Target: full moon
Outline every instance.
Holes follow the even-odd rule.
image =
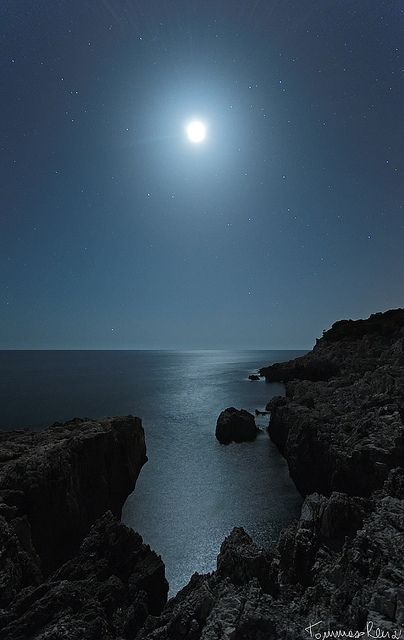
[[[189,123],[186,128],[186,131],[189,141],[193,143],[200,143],[205,139],[206,135],[206,125],[200,121],[194,120]]]

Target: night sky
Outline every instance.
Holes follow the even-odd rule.
[[[308,348],[335,319],[361,316],[404,304],[404,272],[403,87],[400,83],[404,21],[403,2],[370,0],[177,0],[0,0],[0,154],[1,169],[0,304],[0,348]],[[188,141],[184,128],[194,117],[207,125],[207,138],[199,145]]]

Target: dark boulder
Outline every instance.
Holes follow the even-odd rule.
[[[260,380],[260,376],[256,374],[251,374],[248,376],[249,380],[254,381],[256,381]]]
[[[236,442],[251,441],[255,439],[258,431],[258,429],[255,424],[255,419],[253,415],[244,409],[239,410],[233,407],[230,407],[221,412],[218,418],[216,428],[216,438],[223,444],[228,444],[232,442]]]

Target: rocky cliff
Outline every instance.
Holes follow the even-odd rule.
[[[146,454],[140,421],[129,417],[103,422],[79,421],[55,426],[39,434],[23,432],[3,435],[0,444],[0,638],[7,640],[85,640],[263,640],[341,637],[399,638],[404,628],[404,424],[404,310],[398,310],[372,316],[367,321],[340,321],[324,334],[310,353],[297,360],[264,368],[261,372],[269,380],[286,380],[286,397],[273,398],[268,407],[271,413],[268,431],[288,461],[290,472],[305,499],[299,521],[286,528],[272,551],[259,549],[242,528],[235,529],[222,544],[215,573],[194,575],[189,584],[164,606],[167,590],[162,563],[137,534],[117,521],[124,498],[133,488]]]
[[[0,434],[0,637],[5,639],[30,638],[127,638],[132,637],[149,613],[158,614],[166,600],[167,590],[163,562],[142,541],[138,535],[117,521],[126,497],[134,488],[140,469],[147,460],[144,434],[140,419],[129,416],[99,421],[77,419],[64,424],[56,424],[41,432],[17,431]]]
[[[286,381],[286,396],[273,399],[267,408],[271,411],[269,433],[287,459],[291,474],[305,498],[300,519],[284,530],[272,552],[260,550],[242,529],[235,529],[222,545],[215,573],[202,576],[195,574],[188,585],[168,603],[160,616],[148,618],[138,640],[260,640],[326,637],[327,630],[344,633],[368,633],[367,637],[398,637],[404,626],[404,457],[403,453],[404,431],[404,310],[398,310],[372,316],[368,320],[338,322],[318,341],[312,352],[294,361],[263,368],[260,373],[270,380]]]
[[[298,365],[299,380],[289,381],[286,386],[286,398],[274,398],[267,407],[271,412],[269,434],[287,459],[291,475],[302,494],[319,491],[327,496],[333,490],[353,495],[369,496],[385,482],[391,469],[404,464],[404,436],[403,427],[404,407],[404,309],[371,316],[368,320],[336,322],[317,343],[312,352],[295,361]],[[274,370],[281,378],[283,370],[286,381],[290,379],[293,364],[285,363],[263,369],[261,373],[271,380]],[[334,370],[334,375],[330,377],[329,370]]]

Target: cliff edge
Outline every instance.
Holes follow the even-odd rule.
[[[332,637],[400,638],[404,626],[404,310],[398,309],[357,321],[340,321],[325,333],[310,353],[293,361],[266,367],[260,371],[269,380],[284,380],[287,395],[270,401],[269,435],[287,459],[291,475],[305,499],[299,520],[285,529],[271,552],[258,548],[243,529],[235,528],[221,546],[216,571],[205,575],[194,574],[189,584],[165,605],[167,589],[162,562],[134,531],[116,521],[126,495],[132,490],[146,454],[140,420],[131,417],[99,422],[77,420],[36,434],[21,432],[3,435],[0,441],[0,637],[6,640],[61,640],[68,637],[72,640],[296,640]]]
[[[291,363],[283,363],[261,370],[269,381],[275,375],[286,381],[286,398],[276,397],[266,406],[271,413],[269,435],[287,459],[291,475],[302,495],[316,491],[328,495],[333,491],[341,491],[351,495],[369,496],[387,480],[390,470],[403,465],[404,455],[404,310],[398,309],[371,316],[366,320],[336,322],[322,337],[311,352]],[[293,378],[294,368],[298,375]]]
[[[140,471],[147,459],[144,434],[140,419],[128,416],[99,421],[78,419],[62,424],[56,424],[41,432],[18,431],[0,433],[0,637],[6,640],[26,638],[99,638],[132,637],[149,613],[157,614],[166,602],[167,588],[162,560],[134,532],[118,522],[124,501],[133,489]]]

